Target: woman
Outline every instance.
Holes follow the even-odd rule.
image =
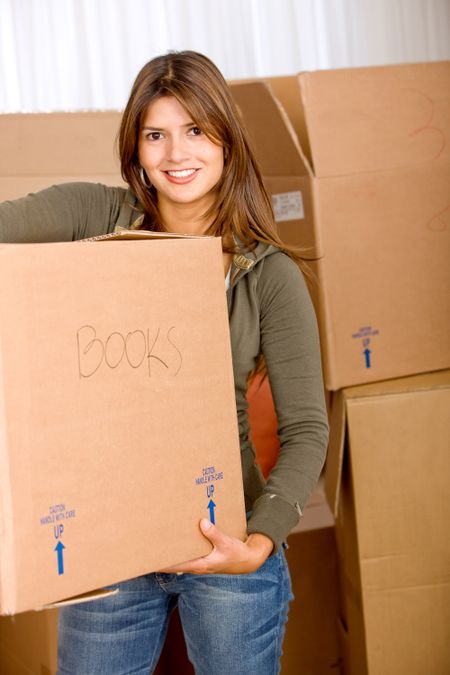
[[[282,641],[290,597],[290,582],[283,550],[287,535],[297,521],[323,466],[328,432],[323,395],[318,335],[313,309],[299,267],[297,254],[281,242],[275,231],[272,210],[241,121],[222,75],[206,57],[194,52],[180,52],[155,58],[143,67],[134,84],[122,120],[119,137],[122,174],[129,190],[84,183],[56,186],[0,207],[0,241],[48,241],[77,239],[108,232],[119,226],[183,233],[222,236],[224,275],[227,292],[248,528],[245,542],[227,536],[205,518],[200,523],[201,533],[214,544],[210,555],[119,584],[120,593],[105,599],[64,608],[60,612],[59,673],[85,675],[153,672],[162,646],[171,609],[178,604],[189,655],[197,674],[268,674],[278,672]],[[266,483],[257,465],[249,436],[246,396],[248,375],[260,366],[264,357],[279,421],[280,455]]]

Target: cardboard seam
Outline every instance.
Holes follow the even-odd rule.
[[[366,392],[362,392],[354,395],[345,393],[346,402],[352,405],[358,403],[358,401],[365,403],[367,399],[382,399],[393,396],[402,397],[406,394],[408,395],[437,390],[442,391],[450,388],[450,383],[437,383],[424,386],[417,385],[416,388],[405,387],[396,391],[390,391],[376,393]],[[441,372],[439,371],[431,371],[431,373],[436,372]],[[362,387],[366,385],[359,385]],[[410,377],[416,377],[414,375]]]
[[[412,590],[424,590],[435,589],[443,587],[450,587],[450,582],[444,581],[440,582],[425,584],[410,584],[403,586],[399,586],[398,584],[381,588],[373,587],[369,587],[362,584],[362,594],[368,598],[373,595],[379,596],[381,594],[387,594],[408,592]]]
[[[281,118],[287,129],[295,147],[306,170],[306,174],[299,174],[303,176],[306,175],[312,178],[314,175],[312,168],[310,165],[309,161],[304,152],[299,139],[292,123],[285,109],[280,101],[275,94],[270,84],[266,82],[264,84],[272,97],[280,113]]]
[[[343,173],[317,174],[313,172],[312,177],[318,180],[331,180],[352,178],[361,176],[409,171],[416,169],[418,170],[427,168],[431,165],[432,168],[442,167],[447,168],[450,166],[450,161],[422,160],[424,161],[409,164],[372,169],[368,169]]]
[[[334,360],[329,357],[333,353],[334,341],[334,336],[332,327],[333,323],[330,319],[330,303],[328,302],[326,290],[328,286],[325,281],[325,266],[321,263],[326,254],[324,250],[319,209],[319,201],[316,196],[316,181],[311,177],[312,204],[313,212],[313,220],[315,225],[313,229],[314,245],[317,257],[317,270],[319,311],[317,311],[317,316],[320,326],[321,340],[320,338],[321,348],[325,354],[323,359],[324,377],[327,389],[333,390],[333,386],[336,378]]]
[[[6,408],[3,367],[3,351],[0,334],[0,607],[1,613],[14,613],[14,599],[16,595],[16,584],[14,560],[13,517],[12,496],[10,488],[10,482],[11,469],[8,454],[8,448],[6,422]]]

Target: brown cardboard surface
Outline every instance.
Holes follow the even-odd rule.
[[[307,128],[313,156],[314,173],[317,177],[343,175],[403,167],[418,166],[431,163],[448,164],[450,157],[449,137],[450,115],[450,61],[363,68],[327,70],[299,74],[299,81]]]
[[[301,96],[300,87],[292,87],[292,76],[270,77],[266,80],[269,84],[276,97],[280,102],[293,126],[303,152],[308,166],[312,166],[311,148],[310,146],[308,132],[306,125],[305,112],[303,102]]]
[[[46,610],[41,612],[26,612],[13,617],[0,617],[0,672],[4,675],[56,675],[57,665],[57,610]]]
[[[301,156],[301,149],[292,127],[291,123],[284,110],[272,93],[271,87],[260,79],[253,82],[232,84],[232,94],[248,125],[248,130],[260,163],[264,176],[295,176],[307,174],[308,170]]]
[[[3,524],[1,539],[1,610],[7,613],[21,612],[207,553],[211,548],[198,529],[198,520],[214,509],[216,521],[224,530],[242,538],[246,530],[229,335],[220,240],[213,238],[139,241],[4,245],[0,246],[0,471]],[[208,507],[211,495],[216,507]]]
[[[450,544],[447,536],[450,508],[447,496],[450,465],[450,370],[351,388],[338,393],[332,405],[332,438],[341,438],[330,445],[327,466],[326,484],[328,499],[335,509],[341,593],[341,628],[346,632],[351,674],[387,675],[407,675],[431,672],[444,675],[450,667],[449,629],[450,623],[450,587],[448,573],[450,566]],[[334,429],[333,420],[339,421]]]
[[[291,576],[294,599],[291,603],[283,646],[283,655],[281,661],[281,675],[339,675],[340,671],[339,665],[340,659],[337,629],[338,605],[337,591],[336,550],[334,527],[326,526],[293,533],[289,536],[289,548],[286,554]]]
[[[436,63],[325,71],[292,76],[232,85],[232,92],[241,109],[252,138],[275,207],[279,201],[285,205],[280,218],[275,208],[278,229],[282,239],[303,249],[305,259],[319,258],[312,266],[317,281],[310,288],[318,316],[326,386],[330,390],[450,367],[450,203],[449,199],[450,169],[450,88],[450,62]],[[296,209],[295,195],[300,195],[304,210]],[[267,141],[267,128],[272,130],[271,140]]]
[[[13,199],[58,183],[77,181],[86,181],[99,182],[109,185],[124,185],[120,175],[119,161],[114,149],[114,145],[120,122],[121,113],[117,111],[80,112],[4,114],[0,116],[0,136],[2,144],[2,152],[0,158],[0,200]]]
[[[286,555],[290,571],[294,598],[290,605],[281,663],[281,675],[296,675],[300,673],[307,675],[340,675],[340,658],[337,627],[338,610],[337,556],[334,521],[324,495],[322,481],[319,481],[305,508],[303,517],[289,535]]]

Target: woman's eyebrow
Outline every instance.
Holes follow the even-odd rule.
[[[142,130],[162,131],[166,130],[165,129],[154,126],[144,125],[142,128]],[[195,125],[196,124],[192,121],[188,122],[188,123],[181,125],[184,129],[185,128]]]

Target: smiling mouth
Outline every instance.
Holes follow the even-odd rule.
[[[191,168],[193,169],[173,170],[168,171],[164,172],[166,173],[173,178],[177,178],[181,179],[183,178],[187,178],[191,176],[199,170],[195,169]]]

